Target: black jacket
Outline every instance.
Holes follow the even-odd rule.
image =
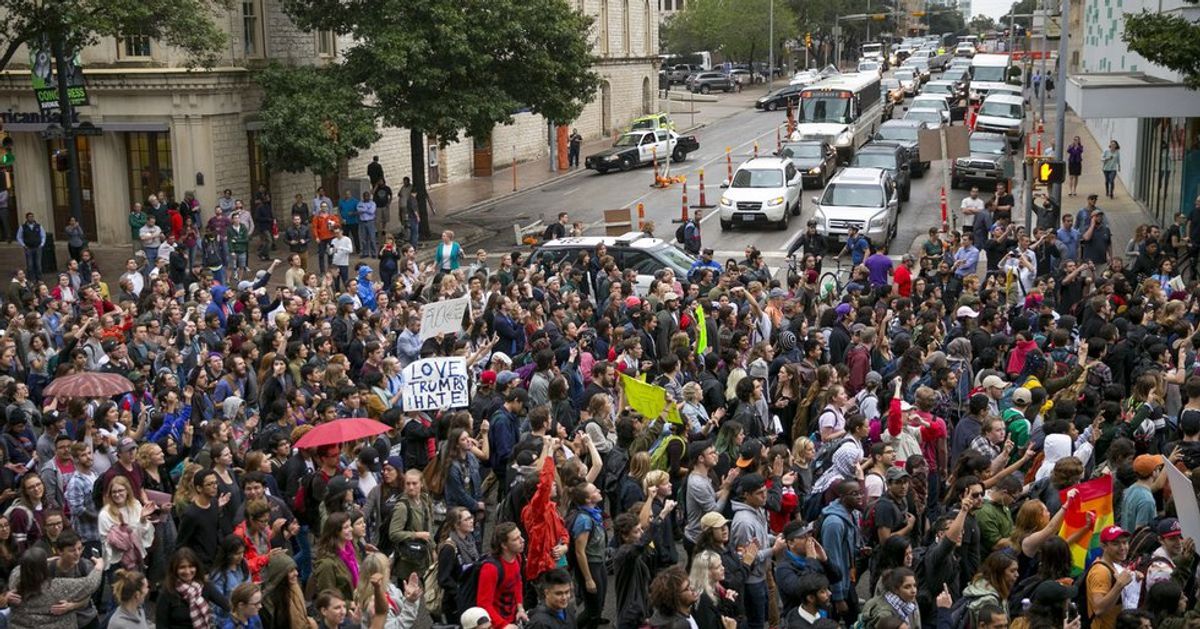
[[[828,579],[829,583],[838,583],[841,579],[840,571],[829,562],[806,558],[799,562],[793,559],[789,553],[776,560],[775,564],[774,573],[776,584],[782,604],[781,613],[785,614],[797,607],[803,602],[799,589],[801,576],[811,574],[822,574]]]
[[[577,626],[573,606],[569,605],[562,613],[564,618],[562,618],[543,604],[535,608],[529,615],[529,622],[525,624],[526,629],[575,629]]]
[[[164,587],[160,591],[156,604],[155,627],[163,629],[193,629],[188,604],[178,592]],[[205,583],[203,590],[203,596],[210,604],[225,610],[229,610],[229,604],[226,598],[210,583]]]

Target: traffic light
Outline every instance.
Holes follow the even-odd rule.
[[[1060,184],[1064,182],[1066,173],[1066,169],[1065,162],[1058,160],[1041,160],[1036,165],[1036,179],[1038,183],[1047,184]]]
[[[870,16],[872,20],[877,21],[883,21],[887,19],[887,14],[877,13]]]
[[[68,150],[57,150],[54,154],[55,169],[60,172],[65,172],[70,170],[70,162]]]
[[[805,36],[805,47],[807,48],[811,48],[812,46],[812,40],[811,33],[806,33]]]

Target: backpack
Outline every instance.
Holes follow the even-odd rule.
[[[668,471],[669,464],[668,447],[673,442],[677,442],[681,444],[686,448],[686,443],[682,437],[677,435],[672,434],[663,439],[651,455],[650,460],[650,465],[652,470]]]
[[[467,568],[462,578],[456,597],[457,609],[464,610],[477,606],[477,596],[479,589],[479,580],[482,567],[489,564],[496,568],[498,575],[494,588],[504,581],[504,568],[499,560],[487,555]]]
[[[1110,587],[1116,583],[1116,575],[1115,568],[1101,558],[1097,558],[1092,564],[1087,571],[1077,579],[1075,585],[1077,589],[1077,593],[1075,603],[1079,613],[1080,625],[1081,629],[1090,629],[1092,621],[1088,606],[1087,588],[1086,585],[1089,572],[1098,565],[1102,565],[1109,571]]]
[[[950,629],[973,629],[976,625],[977,618],[976,613],[977,611],[975,603],[987,598],[997,598],[994,594],[989,593],[975,596],[963,596],[954,602],[950,609]],[[1001,601],[997,600],[996,604],[1001,606]]]
[[[317,470],[307,471],[299,483],[296,493],[293,497],[291,506],[294,514],[298,516],[301,521],[311,524],[315,522],[316,517],[319,512],[319,502],[316,497],[313,482],[317,474]]]
[[[812,463],[813,473],[813,478],[818,480],[832,465],[832,459],[837,450],[844,444],[852,441],[855,437],[847,435],[836,441],[823,444],[819,449]]]
[[[684,223],[680,223],[675,232],[675,239],[679,244],[684,244],[686,239],[686,232],[687,222],[682,222]]]

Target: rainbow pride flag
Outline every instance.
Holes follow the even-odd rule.
[[[1112,497],[1112,478],[1110,474],[1075,485],[1067,490],[1060,490],[1060,501],[1068,506],[1059,533],[1064,540],[1069,540],[1070,536],[1088,526],[1087,515],[1090,511],[1096,515],[1091,534],[1070,545],[1074,577],[1083,574],[1094,560],[1101,555],[1100,533],[1104,528],[1114,524]],[[1074,501],[1068,501],[1066,492],[1070,489],[1076,489],[1079,493]]]

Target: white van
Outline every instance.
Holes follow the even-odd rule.
[[[970,68],[971,73],[970,92],[969,96],[972,103],[980,102],[988,95],[989,91],[997,87],[1007,85],[1008,76],[1011,65],[1011,57],[1006,54],[977,54],[972,58]]]

